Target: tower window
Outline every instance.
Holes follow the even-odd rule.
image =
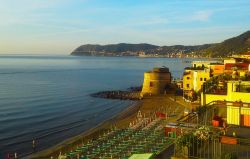
[[[153,87],[153,82],[150,82],[150,87]]]

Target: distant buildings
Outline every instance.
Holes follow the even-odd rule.
[[[236,58],[241,58],[250,60],[250,51],[247,52],[240,55],[234,55],[231,57]]]
[[[249,59],[245,57],[249,57],[245,55],[244,56],[240,56],[236,58],[230,58],[224,59],[223,63],[222,63],[215,61],[195,61],[192,63],[192,67],[186,68],[183,75],[183,96],[187,99],[191,99],[195,92],[196,93],[202,92],[202,85],[209,80],[214,77],[222,75],[226,75],[230,76],[230,80],[233,80],[246,79],[247,76],[249,76],[250,66],[250,59]],[[220,84],[222,83],[218,83],[216,84]],[[229,80],[228,78],[227,81]],[[212,100],[207,100],[210,101]]]
[[[171,73],[170,73],[168,68],[164,67],[160,68],[155,68],[151,71],[147,72],[144,73],[144,78],[143,87],[141,93],[141,95],[142,97],[148,95],[157,95],[164,94],[167,88],[171,83]]]
[[[248,57],[248,55],[239,56],[225,59],[223,63],[211,62],[194,61],[191,67],[185,69],[183,76],[183,86],[184,96],[189,98],[196,92],[200,92],[200,104],[203,106],[208,106],[217,105],[220,110],[224,109],[227,111],[223,111],[225,115],[224,118],[227,124],[237,125],[239,126],[250,127],[250,68],[250,52]]]

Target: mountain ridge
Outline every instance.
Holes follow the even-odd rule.
[[[225,40],[220,43],[216,43],[199,45],[182,45],[162,46],[154,45],[146,43],[133,44],[127,43],[109,44],[105,45],[95,44],[88,44],[82,45],[75,49],[70,55],[75,55],[79,56],[83,55],[88,56],[138,56],[141,54],[152,56],[177,57],[177,55],[181,57],[182,56],[187,57],[185,56],[192,57],[224,57],[229,56],[236,53],[241,53],[249,51],[250,47],[250,31],[248,31],[235,37],[231,38]]]

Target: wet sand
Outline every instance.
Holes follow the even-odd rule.
[[[176,98],[177,101],[173,100],[173,96],[169,95],[164,95],[161,96],[148,97],[136,102],[118,114],[115,115],[110,119],[101,123],[93,128],[86,131],[79,135],[66,140],[52,147],[42,151],[35,153],[23,158],[28,159],[29,158],[36,159],[47,159],[52,157],[57,158],[60,152],[63,154],[70,151],[74,149],[79,145],[88,140],[96,137],[103,133],[104,131],[113,127],[120,128],[127,128],[131,122],[135,120],[139,109],[144,117],[144,114],[146,117],[154,115],[158,111],[162,112],[166,112],[171,115],[174,115],[174,118],[171,118],[173,121],[180,117],[183,113],[183,110],[189,106],[184,104],[186,103],[182,103],[180,98]]]

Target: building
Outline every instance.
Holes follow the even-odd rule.
[[[202,87],[203,83],[210,79],[210,69],[198,67],[197,68],[193,67],[191,68],[186,68],[184,73],[183,76],[183,90],[184,96],[189,94],[192,91],[199,92]]]
[[[225,67],[224,73],[227,74],[231,74],[235,71],[237,71],[241,77],[246,75],[250,70],[250,66],[249,63],[227,63],[226,62]]]
[[[240,55],[233,55],[234,58],[239,58],[246,59],[250,60],[250,51],[247,51],[249,52],[243,53]]]
[[[226,58],[228,59],[224,59],[224,65],[229,63],[233,64],[231,63],[236,63],[236,61],[237,63],[236,58]]]
[[[233,102],[231,106],[227,106],[227,122],[228,124],[244,126],[250,127],[250,103],[235,102],[234,104]]]
[[[241,56],[239,57],[250,60],[250,51],[242,54],[241,55]]]
[[[147,72],[144,73],[144,78],[143,87],[141,93],[141,95],[142,97],[146,95],[158,95],[163,94],[166,92],[167,86],[169,86],[171,83],[171,73],[170,73],[168,68],[167,67],[163,67],[161,68],[155,68],[151,71]]]
[[[192,63],[192,67],[197,68],[197,67],[201,67],[206,68],[204,67],[208,68],[209,64],[213,61],[193,61]]]
[[[209,67],[211,71],[211,74],[212,76],[216,76],[224,73],[224,70],[225,68],[223,63],[211,63],[210,65],[209,63]]]
[[[183,81],[181,80],[177,80],[173,82],[176,84],[177,88],[183,90]]]
[[[206,105],[214,101],[221,100],[229,101],[233,102],[238,101],[249,103],[250,103],[250,81],[228,81],[227,84],[226,91],[225,91],[219,87],[211,86],[208,87],[203,89],[203,91],[201,94],[201,105]]]

